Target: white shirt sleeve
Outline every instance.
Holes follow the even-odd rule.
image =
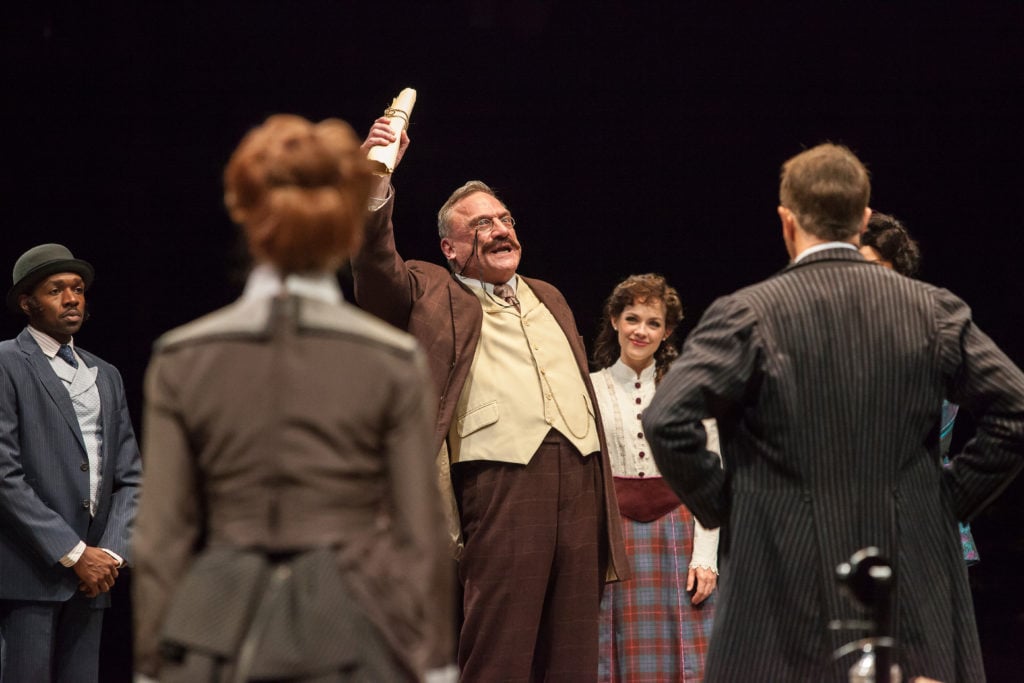
[[[700,568],[709,569],[718,574],[717,561],[717,552],[719,536],[719,529],[707,530],[695,519],[695,525],[692,557],[690,559],[689,566],[693,568]]]
[[[80,559],[86,548],[86,543],[83,541],[79,541],[77,545],[63,557],[60,560],[61,565],[69,568],[74,566],[78,561]]]
[[[108,549],[104,548],[99,548],[106,553],[118,562],[118,568],[124,567],[125,565],[124,559],[116,553]]]
[[[393,193],[392,187],[389,184],[387,194],[384,198],[374,197],[370,197],[368,200],[368,210],[371,212],[377,212],[389,201]]]
[[[719,529],[710,530],[703,527],[695,518],[695,523],[693,550],[689,566],[709,569],[718,574],[717,559],[717,553],[719,537]],[[719,437],[716,422],[712,419],[702,420],[707,436],[707,449],[718,454],[721,461]]]

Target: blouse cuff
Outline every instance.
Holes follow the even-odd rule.
[[[717,557],[719,534],[719,529],[708,530],[695,520],[693,550],[689,565],[690,568],[701,568],[708,569],[718,574]]]

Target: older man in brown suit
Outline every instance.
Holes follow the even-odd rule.
[[[434,435],[443,485],[454,489],[452,538],[457,550],[465,616],[460,638],[459,661],[464,681],[591,680],[596,679],[599,601],[604,581],[625,578],[626,567],[612,482],[583,347],[571,311],[558,290],[544,282],[517,275],[521,251],[512,216],[487,185],[475,180],[458,189],[439,211],[440,246],[451,270],[424,261],[404,261],[396,251],[391,220],[393,193],[385,176],[371,195],[380,198],[368,225],[364,246],[353,262],[356,297],[361,306],[414,335],[424,347],[440,402]],[[363,145],[364,150],[396,141],[384,117],[376,121]],[[401,132],[400,154],[404,153],[409,138]]]

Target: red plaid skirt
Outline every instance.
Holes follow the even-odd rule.
[[[625,543],[633,574],[631,581],[606,585],[601,605],[599,681],[629,683],[698,682],[703,679],[705,654],[710,637],[717,590],[700,605],[692,606],[686,588],[687,570],[693,542],[693,517],[683,505],[653,522],[643,523],[623,517]]]

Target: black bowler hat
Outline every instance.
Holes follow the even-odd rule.
[[[13,268],[13,285],[7,295],[6,301],[9,308],[15,312],[19,311],[19,296],[25,293],[46,277],[56,273],[72,272],[81,276],[87,289],[94,279],[94,269],[88,262],[75,258],[65,246],[53,243],[48,243],[31,248],[19,257]]]

